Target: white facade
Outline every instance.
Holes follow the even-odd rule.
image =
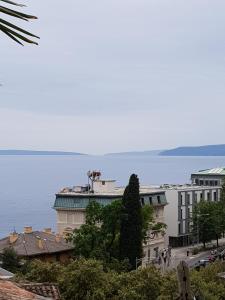
[[[165,218],[165,222],[167,225],[167,231],[166,238],[168,243],[176,244],[176,238],[178,246],[183,246],[189,243],[189,237],[191,229],[192,223],[192,213],[194,205],[201,200],[210,201],[219,201],[220,197],[220,187],[214,186],[196,186],[194,185],[174,186],[170,185],[172,186],[160,187],[165,191],[168,204],[165,208],[164,214]]]
[[[115,189],[115,180],[96,180],[94,181],[93,182],[93,189],[94,193],[112,193]]]

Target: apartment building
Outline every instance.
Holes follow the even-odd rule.
[[[116,187],[116,180],[105,180],[101,179],[101,173],[95,171],[88,174],[90,181],[86,186],[75,186],[71,188],[64,188],[58,193],[57,193],[54,205],[57,215],[57,225],[58,233],[62,235],[72,232],[75,228],[78,228],[85,223],[85,209],[90,202],[94,200],[103,205],[106,205],[117,199],[122,199],[125,187]],[[167,203],[164,190],[155,190],[155,188],[146,186],[140,186],[140,200],[142,205],[152,205],[154,209],[154,213],[156,222],[164,222],[164,208]],[[165,236],[157,231],[148,233],[149,237],[147,244],[143,245],[146,262],[157,257],[162,249],[165,248]]]
[[[193,208],[195,204],[202,200],[207,201],[219,201],[220,197],[220,191],[221,187],[217,186],[202,186],[190,185],[163,185],[159,189],[165,191],[166,197],[168,204],[165,208],[164,212],[165,222],[168,226],[166,235],[167,241],[171,247],[178,247],[185,246],[192,243],[195,238],[191,232],[192,220],[192,216]]]

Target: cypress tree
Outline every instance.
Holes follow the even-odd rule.
[[[139,182],[138,175],[132,174],[130,178],[129,183],[124,192],[122,200],[122,214],[121,218],[120,239],[120,258],[124,259],[128,258],[131,265],[134,270],[136,266],[136,258],[142,258],[142,230],[143,224],[141,202],[140,204]]]

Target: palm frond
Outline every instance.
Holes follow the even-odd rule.
[[[34,44],[38,44],[37,42],[32,39],[32,40],[26,36],[34,37],[35,38],[39,38],[39,37],[7,21],[1,18],[0,19],[0,31],[1,31],[15,41],[20,44],[23,45],[22,41],[23,42]],[[31,19],[37,19],[37,17],[32,15],[25,14],[21,12],[10,9],[4,6],[0,6],[0,13],[8,15],[12,17],[28,21]],[[25,5],[17,3],[16,3],[10,0],[0,0],[0,4],[2,2],[12,5],[22,7]]]

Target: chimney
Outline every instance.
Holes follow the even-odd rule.
[[[55,237],[55,241],[59,243],[61,240],[61,236],[58,234],[56,234]]]
[[[18,233],[14,232],[9,235],[9,240],[10,244],[12,244],[16,242],[18,238]]]
[[[38,246],[39,249],[43,249],[44,247],[43,243],[40,237],[39,236],[35,237],[37,238],[37,242]]]
[[[52,229],[50,228],[44,228],[43,232],[49,234],[53,233],[52,232]]]
[[[31,231],[33,231],[31,226],[27,226],[25,227],[24,228],[24,233],[28,234],[31,233],[33,232]]]

